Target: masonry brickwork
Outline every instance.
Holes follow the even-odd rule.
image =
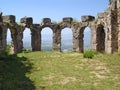
[[[72,20],[74,19],[70,17],[65,17],[62,22],[52,22],[50,18],[43,18],[42,22],[39,24],[34,24],[33,21],[32,17],[25,17],[21,18],[20,23],[16,23],[16,17],[13,15],[2,16],[2,13],[0,13],[0,51],[4,51],[3,52],[6,50],[7,42],[6,44],[7,33],[8,29],[10,29],[12,41],[11,42],[10,54],[22,52],[23,47],[23,33],[25,29],[25,28],[29,28],[31,32],[31,42],[32,50],[35,51],[41,51],[41,32],[43,29],[43,28],[47,27],[51,28],[51,29],[53,33],[53,50],[61,51],[61,32],[65,27],[71,28],[73,35],[73,50],[76,51],[80,52],[84,52],[84,41],[83,39],[84,35],[84,31],[86,27],[89,27],[91,31],[91,49],[96,50],[100,52],[104,52],[108,53],[119,52],[120,50],[120,0],[109,0],[109,4],[107,9],[103,12],[98,14],[96,19],[94,16],[88,15],[82,16],[80,22]]]

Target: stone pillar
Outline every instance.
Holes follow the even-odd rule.
[[[73,51],[79,52],[83,52],[83,33],[82,35],[81,31],[77,33],[73,32]]]
[[[23,32],[18,32],[18,42],[17,40],[18,44],[18,48],[17,52],[19,53],[22,52],[23,46]]]
[[[41,52],[41,48],[42,44],[41,46],[42,42],[42,35],[41,34],[42,28],[39,33],[40,39],[40,44],[39,48],[40,46],[40,50]]]
[[[107,31],[106,35],[107,33],[106,38],[106,53],[111,53],[119,51],[118,50],[118,32],[117,28],[118,30],[117,24],[117,20],[116,11],[112,11],[112,10],[108,13],[110,14],[108,18],[106,19],[108,19],[107,22],[108,20],[107,25]]]
[[[91,49],[93,50],[97,50],[97,29],[96,31],[95,27],[91,27]]]
[[[119,22],[118,31],[118,52],[120,52],[120,24]]]
[[[111,19],[112,21],[111,17],[112,19],[111,14],[111,10],[109,13],[109,16],[106,16],[106,22],[107,20],[106,24],[108,25],[105,26],[106,32],[106,41],[105,52],[109,54],[111,54],[113,52],[112,49],[113,45],[112,47],[112,27],[111,23],[112,25],[111,21],[112,23]]]
[[[13,44],[11,48],[13,48],[14,48],[14,53],[18,53],[18,45],[19,47],[18,43],[19,45],[18,40],[18,33],[16,29],[12,29],[12,33],[11,38],[12,36],[12,42]],[[12,49],[12,50],[13,50],[13,49]]]
[[[18,26],[17,29],[18,33],[17,37],[18,41],[17,39],[18,46],[17,50],[18,49],[17,51],[18,53],[21,52],[22,52],[23,46],[23,32],[25,28],[24,26]]]
[[[38,28],[39,24],[36,25],[36,24],[31,27],[33,28],[30,28],[31,32],[31,39],[32,51],[40,51],[41,49],[41,32],[39,26]]]
[[[2,25],[0,29],[0,51],[4,51],[5,52],[7,44],[6,40],[7,36],[7,29],[8,29],[7,25]]]
[[[110,36],[112,36],[111,32],[111,28],[109,29],[108,27],[106,37],[106,43],[105,52],[109,54],[112,53],[112,40],[111,42],[112,37]]]
[[[61,30],[59,26],[59,25],[56,24],[53,28],[53,50],[56,51],[61,51]]]
[[[118,18],[118,52],[120,52],[120,8],[119,8],[117,13],[118,15],[117,14]],[[120,4],[119,3],[119,5],[120,5]]]
[[[23,36],[23,32],[25,28],[25,27],[17,25],[15,27],[14,25],[14,29],[12,26],[11,31],[11,36],[12,40],[11,43],[10,54],[13,54],[22,52],[23,46],[23,40],[22,42]]]
[[[112,51],[114,52],[118,52],[118,23],[117,19],[118,21],[117,11],[116,9],[113,13],[112,11],[112,20],[111,20],[113,24],[112,25],[112,44],[113,48]],[[113,22],[113,20],[114,20],[114,21]]]

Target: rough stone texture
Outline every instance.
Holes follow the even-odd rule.
[[[70,17],[66,17],[64,18],[63,19],[63,23],[71,23],[73,20],[74,19]]]
[[[95,20],[95,17],[94,16],[86,15],[87,16],[82,16],[81,18],[82,22],[86,22]]]
[[[14,24],[16,22],[15,19],[16,19],[14,15],[9,15],[1,17],[3,18],[3,22],[6,22]]]
[[[43,18],[42,21],[41,25],[51,25],[51,19],[49,18]]]
[[[58,23],[51,22],[51,19],[49,18],[43,18],[41,24],[33,24],[33,21],[31,17],[25,17],[21,19],[20,24],[17,24],[15,21],[15,16],[11,15],[6,16],[2,16],[2,13],[0,13],[0,51],[5,51],[6,49],[6,40],[8,27],[10,29],[12,41],[11,48],[11,54],[21,52],[23,47],[23,33],[26,27],[30,29],[31,33],[31,40],[32,50],[35,51],[40,51],[41,49],[41,32],[43,28],[48,27],[52,29],[53,35],[53,50],[61,51],[61,30],[67,27],[72,29],[73,35],[73,50],[75,51],[84,52],[84,39],[83,41],[84,35],[84,31],[86,27],[89,27],[91,31],[91,49],[96,50],[100,52],[104,52],[108,53],[119,52],[120,50],[120,0],[109,0],[109,5],[105,12],[99,13],[98,14],[96,20],[94,16],[86,15],[87,16],[82,16],[82,21],[78,22],[73,20],[71,17],[67,17],[63,18],[63,21]]]
[[[25,24],[28,25],[28,26],[33,24],[33,20],[32,17],[24,17],[22,18],[21,18],[20,22]]]
[[[106,15],[105,11],[104,13],[98,13],[97,15],[100,20],[101,17],[101,19],[105,17]]]
[[[2,16],[2,12],[0,12],[0,22],[2,22],[3,21]]]

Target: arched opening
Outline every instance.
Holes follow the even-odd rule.
[[[41,32],[41,50],[44,51],[52,51],[53,49],[52,45],[53,47],[53,33],[51,28],[47,27],[45,28],[43,28]]]
[[[10,29],[7,29],[7,45],[11,45],[12,40],[11,36],[11,32]]]
[[[31,33],[30,29],[26,28],[23,33],[23,48],[28,50],[32,50],[31,41]]]
[[[96,34],[97,40],[97,51],[102,52],[106,51],[105,50],[105,48],[106,44],[105,46],[106,42],[105,34],[106,36],[105,31],[105,30],[103,25],[98,25],[97,30],[97,36]]]
[[[92,49],[91,48],[91,31],[89,27],[86,27],[84,31],[84,33],[83,37],[84,43],[83,48],[84,46],[84,51]]]
[[[7,44],[6,48],[6,52],[9,53],[10,53],[10,48],[13,42],[12,41],[11,32],[9,28],[7,29],[6,42],[6,46]]]
[[[64,52],[68,52],[73,50],[73,37],[72,30],[69,28],[64,28],[61,33],[61,51]]]

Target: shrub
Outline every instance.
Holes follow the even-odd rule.
[[[98,52],[93,50],[88,50],[84,52],[83,57],[86,58],[91,58],[91,60],[94,56],[94,55],[98,54]]]
[[[6,49],[6,53],[9,54],[10,51],[10,47],[12,46],[8,45],[7,45]]]
[[[22,50],[23,53],[28,53],[32,51],[24,48]]]

